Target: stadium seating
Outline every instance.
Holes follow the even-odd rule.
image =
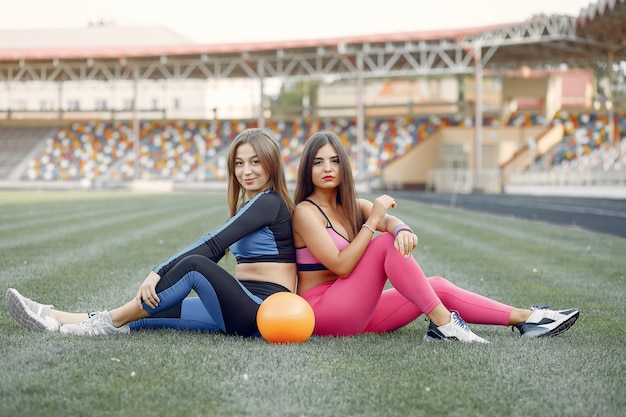
[[[121,122],[112,122],[95,121],[86,123],[78,122],[62,128],[46,139],[38,154],[27,163],[27,167],[21,175],[21,179],[28,180],[71,180],[86,179],[93,180],[108,170],[115,161],[124,156],[131,146],[132,133],[128,125]]]
[[[230,143],[241,130],[257,126],[257,120],[221,121],[147,121],[140,124],[138,154],[136,157],[132,123],[103,121],[75,122],[58,129],[47,137],[34,157],[28,161],[20,176],[22,180],[94,180],[126,181],[134,178],[151,179],[167,179],[177,181],[220,180],[226,177],[226,152]],[[484,126],[544,126],[562,124],[565,131],[563,142],[547,156],[549,165],[563,169],[624,169],[624,151],[608,145],[607,116],[586,112],[570,112],[560,111],[549,124],[542,115],[529,113],[514,113],[504,122],[490,115],[483,118]],[[473,119],[454,116],[403,116],[392,118],[366,118],[364,129],[364,163],[369,177],[378,176],[387,164],[399,157],[443,127],[458,126],[472,127],[474,123]],[[357,162],[357,135],[356,120],[352,118],[330,118],[317,120],[295,119],[266,121],[266,128],[273,132],[281,150],[289,181],[295,179],[298,163],[304,142],[314,131],[329,130],[338,135],[352,155],[353,169]],[[615,120],[616,138],[626,137],[626,113],[617,113]]]
[[[12,175],[13,171],[19,167],[21,161],[35,149],[41,140],[56,129],[51,127],[7,127],[0,130],[0,178],[6,178]]]
[[[135,161],[135,153],[131,152],[125,155],[123,163],[113,169],[110,175],[111,179],[122,179],[127,180],[135,177],[135,166],[136,162],[140,177],[152,179],[162,179],[185,180],[207,160],[211,158],[229,143],[232,129],[226,128],[219,133],[213,123],[201,121],[169,121],[167,122],[152,122],[150,128],[146,130],[140,143],[137,160]]]
[[[543,114],[531,113],[520,113],[516,112],[511,114],[508,119],[506,123],[507,126],[548,126],[549,122]]]
[[[564,134],[563,141],[551,152],[546,156],[545,165],[551,166],[555,172],[574,172],[613,171],[626,169],[626,128],[626,113],[616,113],[614,120],[614,134],[618,143],[617,147],[610,139],[607,115],[601,115],[591,112],[568,112],[562,111],[557,113],[551,124],[562,124],[564,128]]]

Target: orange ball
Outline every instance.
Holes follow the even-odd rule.
[[[315,319],[313,310],[306,300],[297,294],[288,292],[279,292],[271,295],[263,301],[258,310],[256,319],[258,328],[263,338],[268,342],[281,344],[286,343],[303,343],[310,337],[313,331],[315,323]]]

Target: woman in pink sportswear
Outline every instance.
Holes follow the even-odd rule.
[[[316,335],[346,336],[369,332],[377,333],[391,331],[404,326],[424,314],[431,320],[425,340],[452,340],[487,343],[487,341],[473,333],[465,322],[517,327],[522,337],[539,337],[556,335],[568,329],[580,315],[577,309],[556,311],[543,306],[526,309],[515,308],[460,288],[441,277],[426,277],[412,254],[418,243],[418,238],[409,227],[396,217],[388,214],[388,210],[396,205],[395,199],[387,195],[381,195],[372,202],[357,197],[348,154],[337,136],[330,132],[323,131],[315,134],[305,144],[299,168],[295,197],[296,208],[293,217],[293,229],[298,271],[298,293],[309,302],[315,313],[316,322],[314,331]],[[388,279],[394,288],[383,289]]]

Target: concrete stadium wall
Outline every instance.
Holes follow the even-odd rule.
[[[402,183],[404,188],[417,189],[424,189],[428,180],[429,171],[439,168],[440,150],[440,144],[461,144],[467,157],[468,169],[473,169],[475,164],[475,150],[474,143],[475,131],[473,127],[451,127],[442,129],[416,146],[404,155],[391,163],[382,170],[382,183],[391,188],[399,188]],[[518,150],[527,145],[530,138],[537,138],[546,133],[546,126],[524,127],[483,127],[482,134],[482,160],[484,169],[498,169],[504,164],[511,160]]]

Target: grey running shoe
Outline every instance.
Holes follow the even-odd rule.
[[[67,324],[60,327],[61,334],[90,336],[103,335],[126,334],[130,333],[130,328],[128,324],[118,327],[114,327],[108,311],[98,312],[90,313],[89,318],[79,324]]]
[[[549,309],[551,306],[541,306],[543,307],[533,306],[531,316],[524,322],[514,325],[519,331],[521,337],[526,338],[546,337],[555,336],[568,330],[575,322],[579,316],[579,310],[575,309],[570,309],[557,311]]]
[[[424,340],[429,341],[452,340],[456,340],[468,343],[489,343],[488,341],[478,336],[471,331],[465,322],[455,310],[451,314],[451,322],[442,326],[436,326],[431,320],[427,333],[424,337]]]
[[[58,332],[62,324],[52,316],[51,311],[54,306],[41,304],[31,300],[23,296],[14,288],[8,288],[6,295],[6,300],[9,313],[19,324],[28,329],[33,331],[48,332]]]

